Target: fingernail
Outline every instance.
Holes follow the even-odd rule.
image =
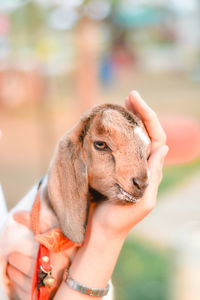
[[[138,97],[142,98],[141,97],[138,91],[136,90],[132,90],[130,94],[134,95],[134,96]]]
[[[136,98],[134,99],[137,99],[141,102],[139,103],[144,103],[142,104],[148,106],[147,102],[145,101],[137,90],[133,90],[131,93],[132,96]]]

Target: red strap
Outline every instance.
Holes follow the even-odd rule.
[[[32,282],[31,299],[32,300],[34,300],[34,298],[38,300],[48,300],[52,289],[46,286],[40,286],[38,290],[37,284],[38,286],[38,276],[40,265],[42,265],[43,269],[47,272],[51,270],[50,259],[50,251],[44,245],[40,244],[36,261],[34,271]],[[32,207],[30,219],[31,223],[32,230],[34,234],[34,235],[38,235],[40,232],[39,227],[40,207],[40,196],[39,198],[40,193],[40,189],[38,189],[35,200]],[[44,256],[46,256],[49,258],[48,262],[45,262],[40,259]]]
[[[51,289],[45,286],[41,286],[39,291],[39,295],[38,299],[47,300],[49,300],[49,297],[51,292],[49,290]]]
[[[34,299],[34,293],[35,295],[35,299],[46,300],[48,300],[52,290],[53,289],[46,286],[40,286],[39,289],[37,288],[38,282],[38,276],[40,265],[41,265],[44,270],[48,272],[51,271],[50,258],[50,252],[47,248],[40,244],[39,247],[38,253],[35,266],[32,282],[32,286],[31,297],[32,300]],[[49,260],[48,262],[44,262],[41,258],[45,256],[49,258]]]
[[[30,218],[31,226],[33,232],[36,240],[39,242],[39,248],[37,257],[35,265],[32,283],[31,300],[48,300],[51,293],[53,289],[46,286],[40,286],[38,290],[38,277],[40,266],[47,272],[51,271],[50,256],[50,251],[57,252],[65,250],[70,248],[74,246],[81,246],[80,244],[76,244],[71,241],[65,237],[59,228],[55,228],[50,230],[46,233],[40,234],[39,222],[40,216],[40,188],[36,195],[36,197],[32,207]],[[48,257],[48,262],[43,261],[41,258],[45,256]]]

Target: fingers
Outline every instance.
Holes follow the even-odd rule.
[[[150,175],[149,185],[146,191],[142,201],[138,204],[138,208],[142,208],[143,211],[148,213],[153,209],[156,203],[158,187],[161,181],[162,177],[162,170],[165,157],[169,149],[166,145],[166,135],[155,112],[148,106],[137,91],[132,91],[129,96],[126,100],[126,107],[131,111],[135,112],[139,114],[143,120],[147,130],[152,142],[152,146],[151,153],[148,163]]]
[[[145,102],[137,91],[132,91],[129,96],[126,100],[126,105],[128,109],[139,114],[142,118],[144,122],[147,129],[149,135],[152,141],[152,150],[153,150],[157,147],[165,144],[166,142],[166,135],[162,127],[158,118],[155,113]]]
[[[155,186],[155,184],[159,185],[161,181],[162,177],[162,172],[164,161],[165,158],[168,152],[169,148],[167,145],[163,145],[157,149],[152,153],[148,162],[150,175],[150,180]]]
[[[25,275],[31,278],[33,274],[35,265],[35,259],[31,257],[27,256],[17,252],[14,252],[10,254],[8,258],[9,265],[13,267],[21,272]],[[11,276],[10,278],[12,278]]]
[[[164,145],[158,148],[152,153],[148,162],[149,170],[150,177],[149,184],[147,191],[147,198],[152,199],[153,203],[153,207],[156,201],[158,187],[162,179],[162,173],[164,162],[164,160],[168,152],[169,148],[167,145]]]
[[[31,295],[30,291],[28,292],[24,291],[21,287],[16,284],[17,283],[12,282],[11,289],[11,299],[22,300],[31,300]]]
[[[12,279],[12,285],[16,285],[24,292],[26,292],[30,294],[31,290],[32,283],[32,279],[30,277],[26,276],[18,270],[15,268],[9,265],[8,264],[7,271],[8,277]]]
[[[152,154],[149,160],[148,165],[149,163],[149,168],[150,176],[149,185],[144,195],[142,200],[138,204],[138,208],[142,209],[141,210],[141,215],[145,216],[151,212],[155,206],[156,204],[158,187],[162,179],[162,172],[165,156],[167,155],[168,151],[168,146],[164,145],[155,150]]]
[[[35,260],[32,258],[16,252],[14,252],[9,255],[8,260],[7,273],[11,281],[13,293],[18,295],[19,299],[29,299],[31,293],[32,281],[32,277],[35,265]]]

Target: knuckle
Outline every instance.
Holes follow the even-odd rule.
[[[11,266],[13,263],[13,253],[11,253],[12,254],[9,254],[8,258],[8,262]]]
[[[7,268],[6,273],[7,271],[8,276],[10,279],[15,278],[16,278],[17,274],[16,273],[16,269],[10,265],[8,265]]]
[[[9,265],[8,264],[6,272],[8,274],[9,278],[12,272],[12,267]]]
[[[17,257],[17,253],[15,252],[11,252],[13,253],[10,253],[8,257],[8,261],[10,265],[15,265]]]

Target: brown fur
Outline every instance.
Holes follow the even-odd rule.
[[[131,113],[121,106],[109,104],[105,104],[93,108],[84,115],[78,124],[64,135],[59,142],[48,173],[48,191],[51,204],[58,218],[63,233],[71,240],[78,243],[83,242],[86,228],[90,195],[91,191],[111,201],[123,204],[129,204],[119,190],[119,186],[137,200],[142,196],[148,181],[147,166],[147,160],[150,150],[150,145],[144,143],[137,134],[134,134],[134,128],[139,125],[147,136],[145,128],[141,120],[138,116]],[[111,148],[104,151],[97,150],[94,146],[94,141],[104,141]],[[141,184],[139,189],[136,182]],[[138,180],[134,183],[134,178]]]

